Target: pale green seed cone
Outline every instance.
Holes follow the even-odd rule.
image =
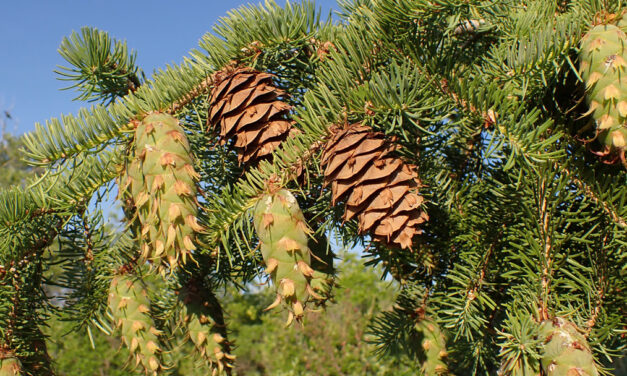
[[[227,337],[226,328],[221,308],[216,299],[205,298],[199,293],[191,288],[184,288],[179,293],[179,298],[182,304],[181,315],[182,327],[186,329],[186,339],[190,340],[194,345],[197,354],[212,370],[212,376],[223,375],[230,375],[233,367],[235,357],[231,355],[230,344]]]
[[[17,357],[13,356],[8,356],[1,360],[0,361],[0,376],[18,376],[22,374],[22,367],[21,363]]]
[[[150,262],[162,272],[175,269],[180,263],[185,263],[195,248],[195,233],[203,229],[197,222],[198,206],[196,199],[197,191],[196,182],[198,175],[194,170],[189,143],[177,119],[167,114],[153,113],[147,116],[138,125],[135,131],[133,157],[120,180],[121,197],[130,197],[135,207],[142,241],[141,248],[142,260]]]
[[[622,14],[622,16],[620,17],[618,22],[617,25],[623,32],[627,33],[627,11],[623,11]]]
[[[254,225],[261,244],[260,248],[266,267],[266,273],[269,274],[275,286],[277,294],[276,300],[268,309],[273,308],[281,304],[289,311],[288,326],[294,319],[301,320],[305,310],[312,304],[320,304],[329,298],[332,282],[332,276],[311,269],[311,252],[308,246],[309,238],[311,231],[307,225],[295,197],[287,190],[282,189],[265,195],[259,200],[254,213]]]
[[[150,303],[145,286],[142,282],[129,275],[118,275],[113,278],[110,286],[108,303],[110,311],[114,319],[116,329],[118,329],[123,342],[129,350],[131,356],[129,362],[132,367],[142,367],[147,375],[158,375],[163,369],[160,357],[161,351],[159,340],[160,331],[156,329],[154,321],[150,315]]]
[[[598,25],[593,28],[582,38],[579,56],[579,70],[586,86],[586,101],[589,106],[589,112],[596,127],[598,140],[604,148],[600,154],[607,157],[620,156],[624,159],[624,154],[626,149],[627,129],[627,37],[625,33],[619,26],[611,25]]]
[[[450,375],[446,361],[448,354],[446,348],[446,340],[441,330],[435,321],[428,319],[423,319],[415,325],[415,330],[422,336],[421,346],[425,356],[425,359],[421,367],[422,372],[425,376],[444,375]]]
[[[598,376],[599,373],[589,346],[585,337],[580,333],[575,325],[570,322],[558,317],[552,320],[548,320],[541,323],[540,330],[540,337],[543,341],[541,364],[544,373],[548,376],[569,376],[573,375],[584,376]]]

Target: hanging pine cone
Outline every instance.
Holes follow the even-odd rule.
[[[329,297],[333,281],[331,275],[312,269],[311,251],[308,245],[309,236],[311,231],[307,225],[296,199],[288,190],[282,189],[263,196],[255,207],[254,218],[254,225],[259,238],[261,251],[266,267],[265,272],[271,276],[276,288],[276,299],[267,309],[273,308],[282,303],[289,310],[287,325],[291,323],[293,319],[301,320],[308,305],[324,303]]]
[[[235,357],[231,353],[222,310],[215,297],[204,294],[192,283],[179,291],[179,298],[182,304],[181,317],[182,327],[186,329],[186,339],[191,340],[199,357],[203,359],[212,370],[212,376],[225,375],[230,375]]]
[[[227,68],[215,74],[214,85],[210,98],[209,123],[210,127],[219,129],[220,143],[225,144],[229,139],[234,139],[233,145],[237,150],[239,163],[254,163],[259,160],[270,155],[295,129],[287,118],[291,106],[278,98],[285,94],[273,84],[271,74],[259,72],[249,68],[231,69]]]
[[[161,352],[158,337],[161,333],[155,327],[154,321],[150,315],[150,303],[145,286],[141,281],[128,274],[119,274],[112,279],[109,291],[108,305],[115,322],[116,328],[120,330],[120,334],[123,342],[128,347],[131,354],[131,366],[141,365],[144,369],[146,374],[157,375],[163,368],[159,358]]]
[[[558,317],[551,320],[547,320],[541,323],[540,328],[540,338],[543,342],[543,346],[541,356],[541,365],[545,375],[550,376],[570,375],[589,376],[598,376],[599,373],[590,348],[585,337],[574,324],[562,318]]]
[[[195,232],[203,230],[197,223],[198,206],[196,199],[197,190],[195,182],[199,177],[192,165],[191,150],[184,132],[177,119],[168,114],[152,113],[145,117],[135,128],[134,159],[130,162],[120,180],[120,197],[128,199],[134,205],[141,226],[142,252],[142,260],[151,262],[163,272],[169,267],[171,272],[180,262],[184,263],[194,248]]]
[[[0,376],[18,376],[22,374],[22,366],[20,360],[11,352],[5,351],[0,348]]]
[[[446,361],[448,354],[446,348],[446,339],[440,328],[434,320],[425,318],[417,323],[414,327],[421,337],[421,346],[424,353],[424,360],[421,367],[422,372],[425,376],[446,375],[450,375]]]
[[[591,122],[596,130],[597,139],[602,143],[602,150],[596,153],[606,162],[613,163],[620,159],[627,169],[625,154],[627,147],[627,84],[624,77],[627,73],[627,36],[624,31],[614,25],[598,25],[591,29],[582,39],[580,54],[580,73],[586,85],[586,101],[590,107],[588,113],[592,116]],[[627,22],[623,17],[618,26],[626,27]]]
[[[415,166],[407,164],[390,154],[396,147],[387,141],[382,133],[373,132],[371,128],[358,124],[353,124],[342,129],[333,127],[332,136],[324,148],[321,161],[324,168],[325,185],[332,184],[332,205],[340,201],[346,200],[345,222],[358,215],[360,233],[370,232],[375,240],[390,246],[411,247],[413,236],[422,232],[418,226],[429,218],[421,208],[423,198],[417,192],[420,185]]]

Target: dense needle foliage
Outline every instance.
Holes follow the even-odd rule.
[[[52,371],[42,329],[53,313],[84,328],[122,337],[133,355],[127,372],[168,374],[182,349],[192,348],[198,362],[215,374],[233,373],[232,347],[276,333],[228,329],[229,312],[220,301],[222,294],[266,278],[289,303],[287,321],[314,331],[328,329],[294,297],[313,296],[322,309],[333,302],[315,294],[342,294],[342,271],[333,267],[333,245],[363,246],[365,262],[398,282],[397,305],[373,319],[366,336],[380,356],[409,357],[424,374],[489,375],[597,375],[624,350],[627,225],[627,180],[624,137],[627,112],[625,5],[619,0],[556,1],[406,0],[345,0],[334,22],[322,19],[314,4],[307,1],[280,7],[271,2],[232,10],[179,65],[169,66],[145,80],[125,44],[96,29],[85,29],[63,41],[59,52],[73,66],[58,72],[80,92],[77,99],[98,102],[76,114],[50,119],[22,138],[24,159],[43,171],[22,187],[0,190],[0,376],[9,367],[25,375],[49,375]],[[105,226],[102,212],[115,197],[124,210],[124,226]],[[141,300],[121,295],[132,288],[110,288],[121,277],[141,284]],[[158,267],[152,260],[166,250],[185,249],[190,254]],[[275,280],[277,261],[291,260],[299,275]],[[254,214],[261,201],[281,190],[290,190],[268,210]],[[51,305],[42,285],[61,285],[61,304]],[[142,180],[128,191],[118,178],[128,175]],[[294,374],[306,374],[307,360],[294,361]],[[164,135],[156,118],[177,128]],[[580,43],[594,26],[593,42]],[[245,76],[228,75],[239,69],[248,72]]]

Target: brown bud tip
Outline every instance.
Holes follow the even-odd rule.
[[[133,321],[132,326],[132,328],[133,332],[137,332],[145,328],[145,326],[143,322],[139,321],[135,320],[137,321]]]
[[[205,342],[207,337],[206,336],[204,332],[200,331],[199,331],[196,338],[197,342],[197,343],[201,344]]]
[[[282,299],[280,294],[277,294],[276,298],[269,306],[264,309],[264,311],[267,311],[272,309],[276,307],[280,304]]]
[[[185,220],[186,224],[191,227],[193,231],[198,232],[203,231],[203,227],[199,225],[196,217],[192,215],[188,215]]]
[[[127,307],[129,299],[130,298],[123,297],[118,304],[117,309],[122,309],[126,307]]]
[[[164,166],[169,165],[174,166],[176,165],[175,160],[174,154],[165,152],[162,156],[161,155],[160,162],[161,166]]]
[[[277,243],[278,246],[282,248],[286,251],[288,252],[292,252],[300,249],[300,245],[298,242],[291,238],[287,237],[282,237]]]
[[[195,249],[195,247],[191,237],[188,235],[186,235],[183,240],[184,241],[184,245],[186,248],[186,249],[190,251]]]
[[[598,121],[598,128],[601,129],[608,129],[612,127],[614,125],[615,121],[614,117],[609,114],[603,114]]]
[[[174,185],[175,192],[180,196],[183,195],[187,195],[187,196],[191,195],[192,191],[190,187],[185,183],[183,181],[177,180]]]
[[[164,180],[163,176],[160,175],[156,175],[154,178],[153,183],[151,188],[153,192],[158,191],[164,184]]]
[[[200,179],[200,176],[190,164],[186,164],[183,168],[188,175],[197,180],[198,179]]]
[[[169,220],[172,222],[176,220],[180,215],[181,217],[181,210],[179,204],[176,204],[174,203],[169,206],[168,213]]]
[[[273,224],[274,220],[274,218],[273,214],[269,213],[264,213],[263,216],[263,227],[266,228]]]
[[[294,314],[290,311],[289,313],[288,311],[288,316],[287,321],[285,325],[285,327],[289,327],[292,323],[294,319]]]
[[[266,274],[270,274],[277,268],[278,264],[278,260],[277,260],[273,258],[269,258],[267,262],[266,261],[267,268],[266,266],[265,272]]]
[[[313,277],[314,271],[307,263],[302,260],[299,260],[297,264],[299,269],[303,275],[310,278]]]
[[[218,333],[214,333],[213,336],[213,340],[217,343],[221,343],[225,341],[225,338]]]
[[[288,297],[293,296],[295,293],[295,285],[294,283],[291,279],[287,278],[283,278],[280,283],[282,291],[282,295],[287,298]]]
[[[149,366],[152,371],[155,371],[159,369],[159,364],[158,360],[154,357],[151,357],[149,360]]]
[[[177,141],[180,142],[184,141],[185,139],[184,135],[179,131],[177,130],[172,130],[168,132],[167,131],[167,135]]]
[[[165,249],[165,248],[164,244],[162,240],[156,240],[155,243],[155,256],[159,256],[163,254]]]
[[[146,347],[152,354],[156,353],[159,349],[158,345],[153,341],[148,341],[146,345]]]
[[[623,133],[619,130],[612,132],[611,136],[612,138],[612,142],[615,147],[624,148],[627,144],[627,142]]]
[[[129,347],[130,351],[133,352],[139,347],[139,341],[137,337],[133,337],[131,341],[131,343]]]
[[[294,313],[295,316],[298,317],[302,316],[304,312],[304,310],[302,304],[298,301],[296,301],[292,306]]]
[[[613,85],[609,84],[605,89],[604,94],[604,99],[608,100],[612,99],[616,99],[619,98],[620,94],[620,90]]]
[[[432,342],[431,341],[427,339],[422,342],[422,346],[425,351],[427,351],[431,348],[432,344]]]

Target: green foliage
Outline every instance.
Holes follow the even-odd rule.
[[[144,315],[164,337],[164,371],[192,373],[192,368],[173,351],[174,343],[189,334],[176,325],[182,308],[176,295],[192,276],[204,295],[221,297],[217,289],[226,288],[225,325],[230,323],[241,374],[415,374],[417,370],[480,375],[550,372],[544,355],[551,341],[543,337],[542,324],[561,317],[571,324],[579,345],[587,350],[587,373],[624,353],[627,225],[627,175],[622,166],[605,164],[589,152],[577,132],[591,120],[584,98],[586,87],[576,68],[583,35],[597,24],[617,25],[625,5],[617,1],[343,0],[339,23],[323,22],[313,3],[249,6],[230,13],[180,64],[158,72],[136,89],[127,87],[136,68],[124,45],[91,28],[64,41],[62,51],[75,67],[69,74],[82,98],[104,102],[75,114],[51,119],[23,138],[23,156],[43,174],[26,182],[27,188],[0,189],[0,345],[16,355],[27,371],[35,375],[51,372],[40,329],[53,311],[42,291],[42,283],[63,285],[61,310],[80,328],[88,326],[112,333],[105,309],[111,276],[122,270],[141,270],[139,239],[142,230],[130,224],[111,234],[100,215],[117,188],[115,182],[137,141],[131,136],[133,124],[152,112],[164,112],[178,119],[189,141],[188,156],[198,174],[198,228],[186,224],[197,236],[192,261],[173,269],[166,280],[150,272],[138,276],[149,291],[142,301],[152,309]],[[253,214],[270,182],[294,195],[315,238],[336,234],[334,246],[313,250],[312,264],[332,259],[332,247],[364,245],[365,263],[398,282],[386,287],[349,261],[344,265],[344,287],[324,314],[303,314],[304,329],[279,330],[279,319],[261,310],[273,300],[263,292],[238,295],[237,290],[252,283],[262,271],[264,235],[254,231]],[[388,248],[358,234],[356,220],[342,221],[343,203],[332,203],[332,187],[324,186],[320,160],[324,143],[339,125],[365,123],[397,144],[388,154],[417,166],[429,219],[408,250]],[[272,73],[292,107],[295,132],[270,157],[254,166],[239,166],[234,149],[218,143],[218,131],[206,128],[213,75],[230,63]],[[396,306],[379,314],[376,307],[390,305],[393,291],[399,291]],[[399,357],[376,360],[370,351],[376,348],[381,356]],[[81,68],[96,63],[95,75]],[[58,263],[61,271],[46,274]]]
[[[141,84],[140,78],[144,77],[140,69],[135,65],[136,54],[133,50],[129,53],[125,42],[118,41],[110,37],[106,32],[93,28],[83,27],[79,33],[74,32],[68,37],[64,38],[58,50],[61,56],[73,66],[71,68],[59,66],[59,70],[55,71],[59,76],[60,80],[75,82],[65,89],[76,89],[81,93],[75,100],[100,101],[108,105],[116,99],[136,90]]]

